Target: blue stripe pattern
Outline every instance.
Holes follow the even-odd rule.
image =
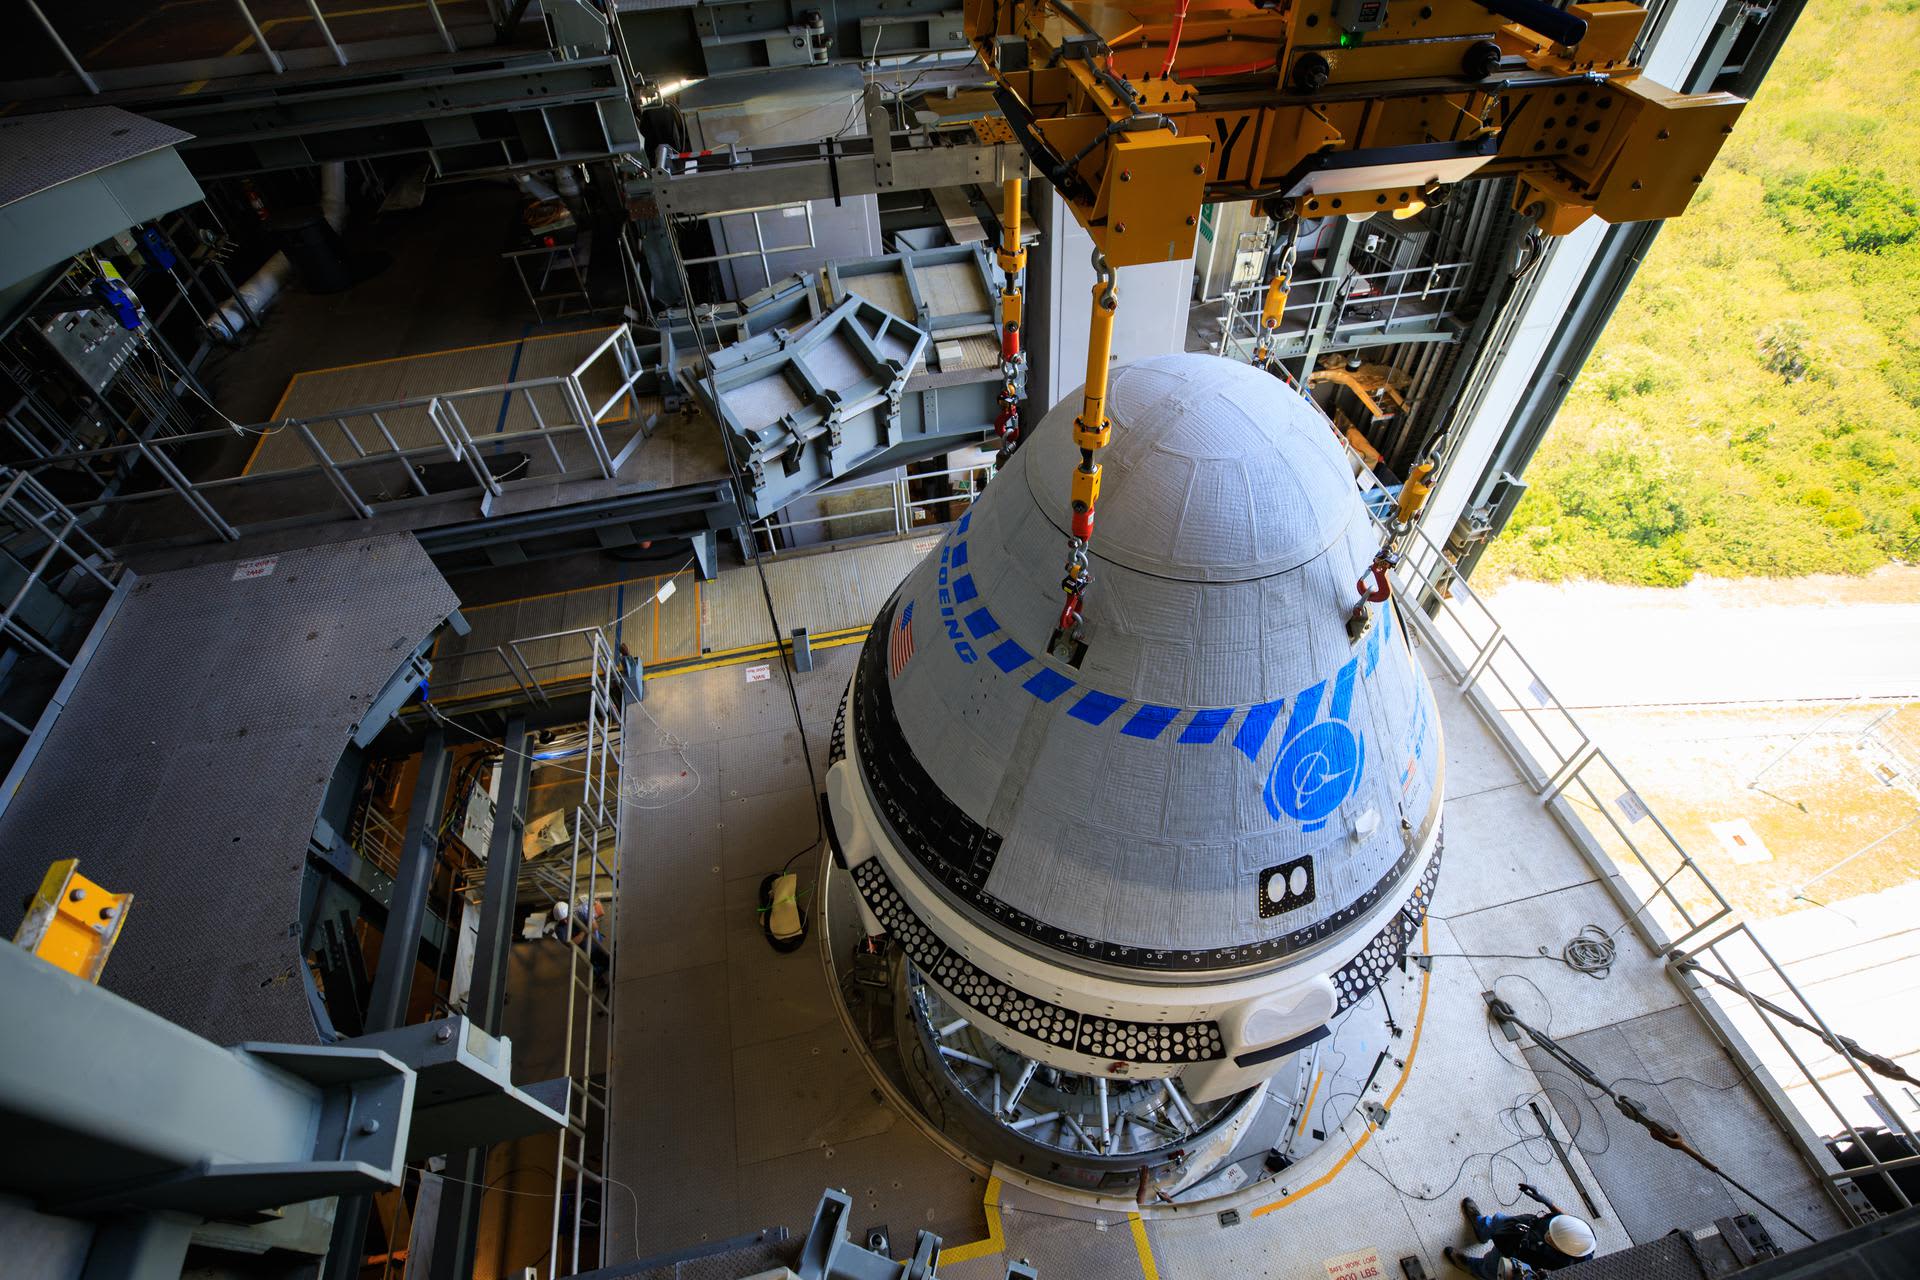
[[[1051,668],[1043,667],[1024,683],[1023,687],[1042,702],[1051,703],[1064,693],[1075,687],[1074,682]]]
[[[1177,740],[1182,744],[1209,744],[1215,741],[1235,712],[1235,708],[1197,710]]]
[[[1123,735],[1149,740],[1156,740],[1179,713],[1179,707],[1145,704],[1139,708],[1120,730]]]
[[[1330,720],[1349,720],[1358,678],[1373,675],[1394,620],[1391,602],[1380,609],[1377,622],[1367,637],[1364,654],[1346,662],[1330,681],[1322,680],[1290,699],[1276,699],[1244,707],[1207,708],[1192,710],[1174,740],[1181,745],[1209,745],[1219,741],[1237,715],[1241,719],[1230,745],[1256,764],[1284,709],[1289,713],[1282,741],[1291,741],[1320,718],[1323,701]],[[1091,726],[1102,726],[1130,703],[1128,699],[1083,686],[1069,676],[1043,663],[1022,682],[1022,687],[1039,702],[1051,704],[1078,690],[1066,714]],[[1184,712],[1179,707],[1159,704],[1136,704],[1119,729],[1122,735],[1146,741],[1158,741]],[[1011,674],[1037,661],[1034,655],[1010,638],[1004,638],[985,655],[1003,672]],[[965,614],[960,620],[973,639],[983,639],[1003,629],[984,605]],[[969,563],[965,535],[971,520],[970,510],[957,522],[951,547],[943,554],[948,566],[957,569]],[[980,598],[979,588],[970,572],[953,577],[949,589],[953,604],[964,604]]]
[[[1269,734],[1283,704],[1283,700],[1274,700],[1249,707],[1232,745],[1250,761],[1256,760]]]
[[[1008,639],[990,651],[988,657],[1004,672],[1011,673],[1031,660],[1031,655],[1013,640]]]
[[[1125,699],[1095,690],[1089,690],[1081,696],[1067,714],[1094,726],[1102,724],[1125,703]]]

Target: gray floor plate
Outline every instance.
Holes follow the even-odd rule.
[[[814,940],[794,954],[775,953],[762,934],[756,907],[760,879],[815,840],[814,797],[781,677],[748,683],[739,665],[651,681],[644,713],[630,708],[627,725],[628,776],[659,777],[664,730],[689,743],[685,754],[702,775],[699,789],[656,810],[625,804],[614,1064],[614,1176],[635,1186],[642,1200],[642,1254],[780,1224],[803,1232],[825,1186],[845,1187],[856,1199],[855,1225],[887,1225],[901,1243],[924,1227],[954,1244],[983,1236],[982,1182],[934,1147],[882,1100],[842,1033]],[[857,648],[821,650],[814,671],[794,676],[817,757],[822,755]],[[615,1258],[633,1249],[616,1217]],[[794,865],[810,885],[815,861],[810,852]],[[645,803],[661,804],[671,792],[653,791]]]
[[[38,758],[0,820],[0,881],[31,888],[54,859],[78,856],[85,876],[135,898],[102,985],[220,1044],[254,1040],[312,1043],[319,1037],[304,981],[299,935],[301,884],[307,846],[326,785],[367,705],[458,602],[412,535],[391,535],[281,553],[266,576],[239,578],[231,562],[154,574],[135,585]],[[0,904],[0,926],[10,937],[19,920],[17,892]]]

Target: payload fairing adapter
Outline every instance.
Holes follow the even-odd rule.
[[[1381,538],[1362,505],[1346,454],[1318,412],[1270,374],[1214,356],[1173,354],[1117,371],[1108,408],[1115,427],[1092,552],[1094,585],[1077,643],[1055,644],[1076,393],[1049,415],[875,619],[837,722],[827,793],[836,874],[851,877],[865,932],[892,940],[905,1034],[920,1037],[926,1069],[916,1088],[980,1152],[1080,1186],[1108,1185],[1147,1168],[1159,1186],[1188,1186],[1247,1129],[1271,1078],[1399,962],[1425,914],[1440,858],[1441,746],[1436,710],[1393,600],[1370,605],[1363,631],[1352,617]]]

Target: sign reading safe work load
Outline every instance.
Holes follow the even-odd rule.
[[[270,556],[237,562],[230,580],[237,581],[261,578],[272,575],[277,565],[277,556]]]
[[[1324,1260],[1324,1264],[1329,1280],[1384,1280],[1385,1274],[1382,1268],[1377,1248],[1368,1248]]]

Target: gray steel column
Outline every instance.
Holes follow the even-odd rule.
[[[507,952],[510,945],[522,848],[525,808],[531,763],[526,753],[527,725],[525,715],[515,715],[508,723],[501,742],[505,749],[484,886],[472,984],[467,1004],[467,1015],[488,1034],[499,1035],[502,1015]]]
[[[98,1226],[79,1280],[178,1280],[198,1219],[181,1215],[159,1213],[113,1218]]]
[[[1308,328],[1308,345],[1301,364],[1299,380],[1303,389],[1307,386],[1319,355],[1331,337],[1333,329],[1344,309],[1344,276],[1360,225],[1345,217],[1339,217],[1331,252],[1325,258],[1323,268],[1329,286],[1323,287],[1315,303]]]
[[[420,767],[410,799],[409,813],[373,985],[363,1023],[364,1033],[383,1031],[403,1025],[428,907],[428,895],[438,858],[440,818],[445,809],[450,760],[443,729],[436,725],[423,739]],[[366,1196],[341,1197],[322,1274],[329,1280],[353,1280],[360,1272],[371,1202]]]
[[[530,764],[526,751],[527,723],[523,713],[510,719],[500,742],[505,750],[484,886],[472,983],[467,1004],[467,1016],[484,1031],[498,1036],[503,1007],[506,965],[516,902]],[[433,1234],[434,1248],[427,1270],[428,1280],[471,1280],[486,1158],[485,1147],[460,1153],[449,1153],[437,1224]]]
[[[445,805],[450,761],[443,730],[436,725],[423,740],[420,768],[414,785],[404,840],[399,853],[398,873],[390,902],[373,986],[363,1024],[366,1033],[388,1030],[404,1023],[438,850],[438,827]]]

